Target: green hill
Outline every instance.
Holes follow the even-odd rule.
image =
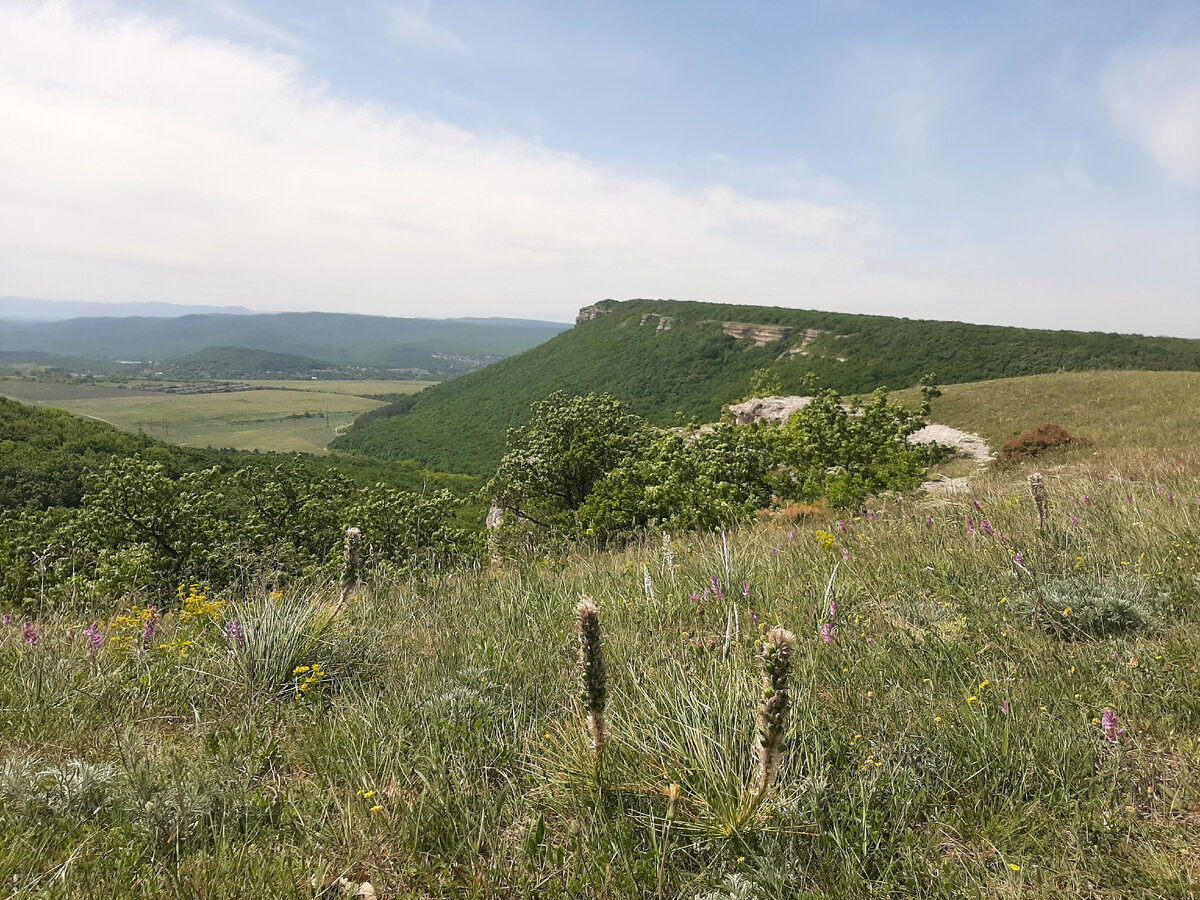
[[[881,385],[896,389],[912,386],[927,372],[947,384],[1061,371],[1108,370],[1200,370],[1200,340],[1028,329],[790,309],[657,300],[604,301],[582,311],[576,326],[543,344],[480,371],[430,388],[392,408],[393,416],[374,410],[371,420],[335,441],[332,447],[387,459],[416,459],[443,469],[478,474],[490,473],[502,455],[507,428],[523,423],[531,403],[559,389],[571,392],[606,391],[629,403],[634,411],[661,425],[673,421],[677,413],[713,420],[723,405],[746,397],[754,371],[768,368],[787,392],[802,392],[808,378],[843,392],[865,392]]]

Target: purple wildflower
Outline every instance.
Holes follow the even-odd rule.
[[[1167,501],[1169,506],[1174,506],[1174,501],[1175,499],[1173,493],[1167,493]]]
[[[4,613],[0,618],[0,623],[4,626],[9,626],[13,624],[15,620],[15,616],[11,613]]]
[[[771,547],[770,550],[772,556],[777,556],[779,551],[777,547]]]
[[[843,560],[849,562],[852,558],[852,554],[848,548],[842,548],[842,552]]]
[[[710,577],[710,582],[712,594],[718,602],[723,601],[725,596],[718,576],[714,575]]]
[[[829,605],[829,617],[832,622],[838,618],[839,607],[836,600],[832,600]]]
[[[1119,736],[1125,733],[1127,729],[1119,727],[1117,716],[1113,710],[1107,708],[1103,711],[1101,724],[1105,735],[1112,743],[1117,743]]]
[[[239,620],[230,620],[225,626],[223,630],[225,638],[231,648],[239,648],[245,645],[244,629]]]
[[[1070,522],[1072,527],[1079,527],[1079,518],[1074,515],[1070,517]]]
[[[1005,700],[1001,705],[1000,709],[1003,714],[1007,716],[1009,713],[1010,705],[1008,700]]]
[[[749,614],[751,619],[754,627],[758,627],[758,617],[755,611],[751,610],[750,609]]]
[[[1128,492],[1125,496],[1125,501],[1126,505],[1132,505],[1132,498],[1131,496]]]
[[[1090,497],[1086,493],[1082,497],[1082,501],[1084,505],[1090,507],[1091,505]]]
[[[932,526],[933,524],[933,519],[932,517],[927,515],[925,520],[927,526]],[[1197,501],[1200,502],[1200,500]]]
[[[790,540],[794,540],[795,536],[795,530],[790,530],[788,536]]]
[[[26,621],[23,626],[23,643],[32,646],[37,644],[39,640],[39,634],[34,628],[31,622]]]
[[[1068,497],[1069,502],[1073,505],[1078,505],[1078,500],[1077,502],[1076,498],[1072,495]]]
[[[838,529],[843,532],[847,532],[847,527],[844,521],[839,519],[836,524]]]
[[[98,622],[94,622],[89,626],[84,628],[82,632],[86,639],[86,648],[88,657],[94,659],[100,647],[104,640],[104,634],[100,627]]]
[[[159,617],[156,606],[151,606],[147,608],[148,616],[143,631],[141,640],[143,651],[148,650],[156,629]]]
[[[1156,484],[1156,492],[1160,495],[1164,493],[1164,489],[1162,485],[1160,484]]]
[[[689,595],[689,600],[693,603],[697,603],[700,598],[700,594],[698,590],[693,590]]]
[[[749,599],[750,595],[750,586],[748,581],[743,581],[741,586],[741,590],[742,594],[745,599]]]
[[[826,623],[822,625],[820,632],[820,637],[823,643],[832,643],[834,639],[834,625],[831,623]]]
[[[877,515],[873,512],[868,512],[868,522],[872,523],[876,521]]]
[[[996,534],[995,530],[988,519],[985,518],[980,521],[979,526],[979,531],[986,536],[992,537]]]

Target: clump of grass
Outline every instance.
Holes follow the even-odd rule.
[[[232,671],[235,681],[250,691],[278,698],[293,695],[304,681],[300,676],[310,677],[314,666],[320,666],[322,673],[343,675],[363,662],[363,653],[354,636],[342,627],[343,606],[320,595],[301,592],[289,595],[274,592],[232,605],[230,619],[238,625],[238,640],[231,645]]]

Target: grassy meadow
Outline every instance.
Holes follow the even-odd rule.
[[[185,585],[172,609],[146,609],[134,598],[88,598],[43,620],[0,624],[0,890],[13,897],[353,897],[367,880],[378,897],[591,898],[1195,897],[1200,884],[1200,422],[1185,422],[1189,393],[1165,396],[1165,384],[1130,372],[1120,397],[1070,423],[1054,398],[1078,396],[1077,385],[1021,378],[1015,422],[1075,424],[1093,443],[1040,461],[1050,501],[1044,525],[1027,484],[1032,465],[980,473],[970,496],[881,498],[857,518],[804,509],[724,535],[653,535],[623,551],[503,549],[493,565],[412,578],[376,571],[341,604],[337,584],[247,585],[221,595]],[[760,638],[776,624],[796,635],[778,775],[758,794],[752,750],[763,689]],[[583,593],[597,600],[605,661],[607,742],[595,753],[582,707],[576,607]],[[951,389],[934,405],[936,419],[988,432],[1002,382]],[[1127,435],[1160,435],[1148,451]]]
[[[139,431],[168,442],[188,446],[325,454],[327,445],[359,415],[384,404],[371,395],[413,393],[429,385],[428,381],[278,381],[246,382],[262,389],[241,392],[180,395],[101,384],[64,384],[26,381],[12,377],[0,379],[0,395],[36,405],[50,406],[103,421],[127,431]]]

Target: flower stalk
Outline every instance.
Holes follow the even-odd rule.
[[[345,605],[356,596],[362,577],[363,558],[362,553],[362,531],[356,527],[349,527],[346,531],[343,555],[341,586],[341,605]]]
[[[1028,478],[1031,493],[1036,506],[1039,518],[1039,527],[1044,528],[1047,520],[1049,504],[1044,478],[1041,473],[1034,473]]]
[[[591,596],[582,595],[577,610],[579,633],[578,637],[581,672],[581,699],[586,711],[592,750],[598,762],[601,756],[608,737],[605,709],[607,697],[607,679],[599,617],[598,605]]]
[[[759,704],[757,713],[754,748],[756,772],[752,794],[755,805],[764,797],[774,782],[782,757],[780,749],[790,706],[788,683],[793,666],[795,636],[790,632],[778,626],[768,632],[762,644],[763,680],[763,698]]]

